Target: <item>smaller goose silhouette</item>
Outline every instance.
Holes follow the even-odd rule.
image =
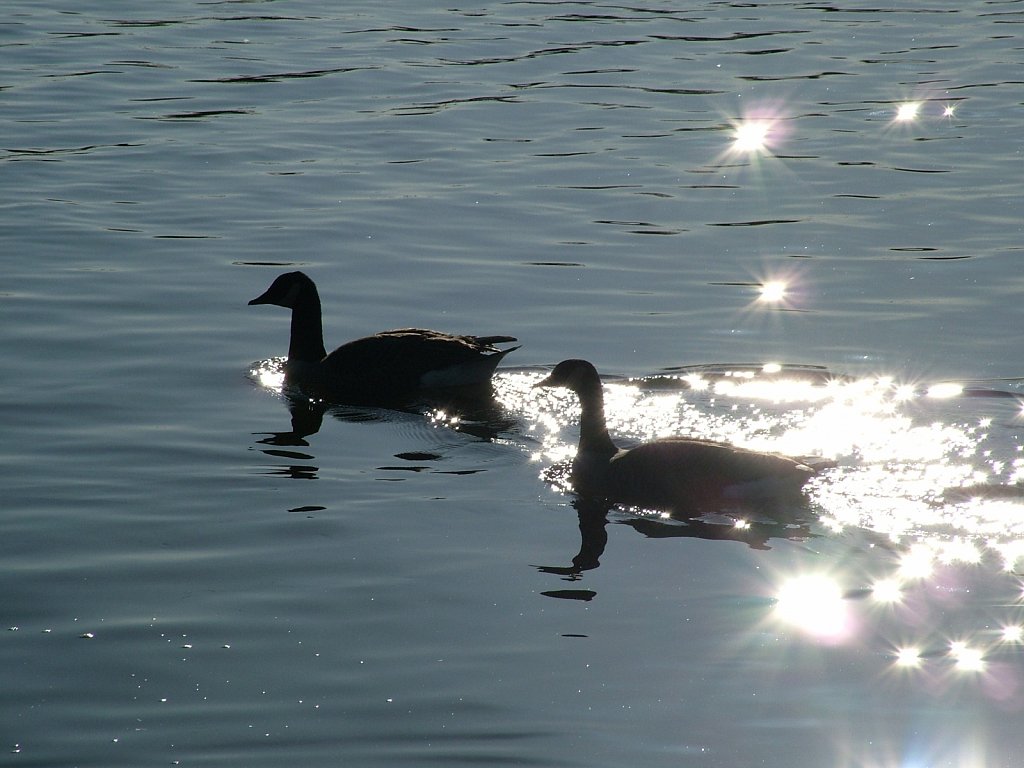
[[[289,352],[286,367],[286,377],[310,393],[334,401],[359,404],[374,404],[406,401],[425,391],[457,389],[467,391],[486,387],[488,391],[495,368],[505,355],[517,348],[499,349],[493,344],[517,341],[513,336],[487,336],[452,335],[430,330],[409,328],[386,331],[348,342],[327,355],[323,341],[321,303],[315,283],[304,273],[296,271],[280,275],[263,294],[249,301],[248,305],[271,304],[292,309]]]
[[[731,503],[749,504],[753,502],[764,504],[799,498],[802,486],[816,473],[816,469],[798,460],[777,454],[754,451],[696,438],[673,437],[660,439],[622,450],[612,442],[606,427],[601,379],[595,367],[586,360],[571,359],[560,362],[548,376],[534,387],[565,387],[576,393],[581,403],[581,423],[578,449],[572,465],[572,485],[577,494],[610,502],[686,514],[701,514]]]

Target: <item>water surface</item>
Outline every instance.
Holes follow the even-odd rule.
[[[851,766],[1016,765],[1021,749],[1021,531],[1020,312],[1021,12],[1016,2],[879,8],[870,4],[517,2],[436,9],[413,3],[172,2],[151,6],[9,2],[0,29],[2,124],[0,235],[3,246],[3,487],[2,723],[11,765],[705,765]],[[574,401],[530,389],[552,363],[585,356],[606,375],[611,430],[622,443],[683,432],[836,461],[791,521],[741,520],[724,513],[695,522],[618,509],[594,516],[551,480],[576,443]],[[252,373],[287,350],[286,312],[246,306],[280,271],[304,269],[321,286],[328,346],[379,329],[412,325],[520,337],[488,417],[455,424],[450,414],[329,407],[315,429],[294,434],[289,399]]]

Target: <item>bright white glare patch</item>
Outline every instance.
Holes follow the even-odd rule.
[[[847,608],[838,585],[830,578],[818,575],[806,575],[794,578],[784,584],[777,595],[776,612],[780,619],[812,635],[820,637],[839,637],[847,628]]]
[[[938,556],[941,562],[946,563],[957,563],[976,564],[981,561],[981,552],[974,543],[961,539],[957,539],[948,542],[944,542],[939,551]]]
[[[1020,643],[1024,638],[1024,627],[1017,625],[1004,626],[1002,630],[1001,637],[1004,642],[1011,643]]]
[[[969,647],[965,642],[957,641],[950,644],[950,654],[955,660],[957,669],[964,671],[980,671],[984,666],[983,652],[978,649]]]
[[[902,402],[912,400],[916,395],[916,390],[914,386],[909,384],[897,385],[892,395],[895,401]]]
[[[963,391],[963,385],[953,382],[944,382],[930,386],[927,391],[927,396],[940,399],[956,397],[962,395]]]
[[[772,281],[761,284],[760,300],[766,302],[777,302],[782,301],[785,297],[787,285],[781,281]]]
[[[767,120],[745,120],[735,126],[733,148],[737,152],[749,153],[765,151],[768,135],[771,129],[771,122]]]
[[[901,559],[899,570],[901,576],[905,578],[926,578],[931,575],[933,570],[934,554],[929,547],[922,545],[917,545],[904,554]]]
[[[910,668],[919,667],[921,663],[921,657],[920,650],[914,647],[905,647],[897,650],[895,663],[897,666]]]
[[[432,423],[437,424],[444,425],[455,428],[461,423],[461,418],[456,414],[450,415],[444,411],[439,409],[434,411],[430,416]]]
[[[898,122],[908,122],[913,120],[918,116],[921,106],[921,102],[906,102],[899,105],[896,112],[895,120]]]
[[[1024,541],[1018,539],[1013,541],[992,544],[992,548],[999,553],[1003,561],[1003,570],[1010,572],[1014,571],[1018,562],[1024,555]],[[1013,509],[1016,517],[1019,512],[1019,507],[1014,504]]]
[[[283,361],[275,359],[260,362],[251,372],[255,377],[261,387],[279,392],[283,389],[285,379],[285,375]]]
[[[943,112],[943,117],[954,117],[956,110],[956,105],[952,104],[944,105]]]
[[[775,363],[767,363],[763,365],[762,370],[766,374],[775,374],[781,372],[782,368],[781,364]]]
[[[690,374],[681,378],[690,386],[690,388],[696,391],[704,391],[708,389],[710,385],[709,382],[698,374]]]
[[[900,583],[894,579],[884,579],[874,583],[872,587],[872,593],[876,601],[887,603],[894,603],[899,602],[902,598],[902,591]]]

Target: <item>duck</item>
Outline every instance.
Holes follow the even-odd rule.
[[[279,275],[264,293],[249,301],[248,305],[274,305],[291,309],[290,341],[285,369],[286,381],[296,384],[306,393],[335,402],[354,404],[374,404],[407,401],[429,391],[439,390],[468,392],[490,388],[493,373],[503,358],[519,346],[501,349],[493,345],[518,341],[514,336],[498,335],[485,336],[455,335],[419,328],[404,328],[385,331],[348,342],[328,354],[323,342],[321,301],[315,282],[300,270]]]
[[[542,388],[561,387],[573,391],[580,400],[581,416],[578,450],[573,460],[570,478],[573,490],[579,497],[693,517],[733,505],[769,507],[774,503],[799,499],[805,485],[819,470],[804,461],[778,454],[757,451],[697,438],[667,437],[644,443],[628,449],[620,449],[610,437],[605,420],[602,383],[596,367],[586,360],[568,359],[558,363],[548,376],[533,386]]]

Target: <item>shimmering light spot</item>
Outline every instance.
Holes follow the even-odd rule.
[[[1004,642],[1011,643],[1019,643],[1024,641],[1024,627],[1017,625],[1009,625],[1004,627],[1003,626],[1001,637]]]
[[[956,105],[952,104],[946,104],[943,108],[943,117],[951,118],[955,115],[956,109]]]
[[[902,590],[900,582],[895,579],[884,579],[874,583],[872,587],[872,593],[876,601],[887,603],[895,603],[901,601],[902,597]]]
[[[814,636],[838,638],[848,630],[848,616],[847,607],[839,587],[831,578],[819,575],[806,575],[791,579],[782,586],[777,596],[776,612],[780,619]]]
[[[772,281],[761,284],[760,300],[764,302],[777,302],[782,301],[785,297],[787,285],[781,281]]]
[[[900,667],[911,668],[915,668],[921,666],[921,654],[919,649],[915,647],[905,647],[897,650],[895,664]]]
[[[458,428],[461,422],[461,418],[456,414],[449,414],[443,410],[437,409],[428,415],[432,424],[440,426],[446,426],[454,429]]]
[[[941,562],[946,564],[960,562],[958,563],[976,564],[980,562],[981,558],[981,553],[977,546],[972,542],[961,539],[955,539],[947,542],[944,542],[939,551],[939,558]]]
[[[734,151],[744,153],[753,153],[766,151],[768,138],[772,125],[771,121],[759,119],[750,120],[748,119],[741,122],[734,127],[734,141],[732,147]]]
[[[943,382],[928,387],[927,394],[928,397],[944,399],[962,395],[964,388],[962,384],[951,382]]]
[[[895,386],[893,394],[894,401],[903,402],[911,400],[916,396],[916,389],[913,385],[907,384]]]
[[[934,557],[931,548],[923,545],[916,545],[902,556],[899,569],[900,575],[904,578],[926,578],[932,574]]]
[[[1018,539],[1006,542],[993,542],[991,546],[1002,557],[1002,566],[1004,571],[1011,572],[1015,570],[1018,562],[1024,555],[1024,540]],[[1014,505],[1014,507],[1019,516],[1020,508]]]
[[[782,368],[781,364],[775,363],[767,363],[762,366],[762,371],[767,374],[775,374],[781,372]]]
[[[710,385],[709,382],[698,374],[690,374],[683,377],[683,380],[689,385],[692,390],[699,391],[704,391],[708,389]]]
[[[964,671],[981,671],[984,667],[983,651],[969,646],[964,642],[958,641],[950,644],[950,655],[955,660],[957,669]]]
[[[278,392],[282,391],[285,379],[284,364],[284,358],[274,358],[259,362],[250,372],[261,387]]]
[[[897,107],[895,119],[898,122],[908,122],[914,120],[918,116],[921,106],[921,102],[904,102]]]

